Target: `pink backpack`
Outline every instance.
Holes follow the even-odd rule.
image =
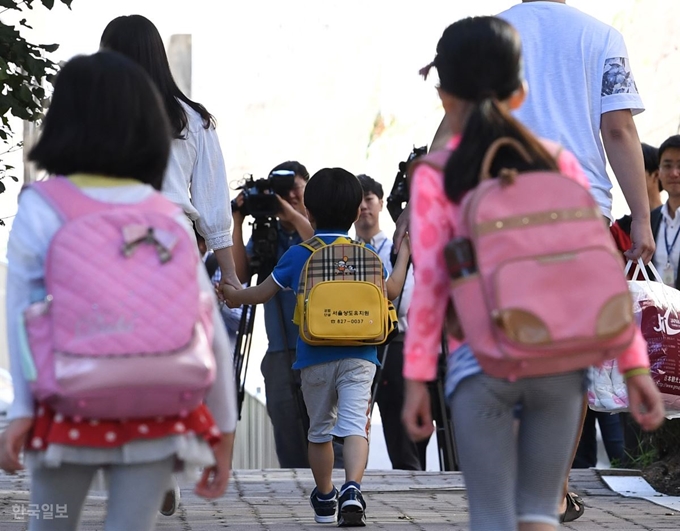
[[[198,258],[195,241],[177,219],[180,209],[157,193],[136,204],[110,204],[90,199],[64,177],[30,185],[56,210],[63,222],[50,244],[45,263],[46,299],[28,307],[24,314],[25,332],[23,367],[35,398],[46,402],[56,411],[68,416],[101,419],[140,418],[187,414],[201,404],[215,377],[215,360],[212,350],[212,304],[209,298],[201,297],[197,278]]]
[[[620,255],[607,229],[600,210],[587,189],[574,180],[554,171],[515,172],[506,170],[498,178],[490,179],[489,170],[499,147],[510,144],[529,161],[529,156],[519,142],[503,137],[490,146],[483,161],[479,185],[465,195],[461,207],[460,236],[469,238],[475,255],[477,272],[452,280],[451,291],[458,320],[465,337],[485,373],[495,377],[511,379],[560,373],[588,367],[616,357],[631,344],[635,330],[631,301]],[[440,152],[419,160],[441,170],[451,152]]]

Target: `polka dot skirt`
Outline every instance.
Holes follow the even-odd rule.
[[[193,434],[204,439],[212,445],[220,440],[220,431],[207,407],[202,405],[192,412],[181,416],[156,417],[149,419],[112,420],[84,419],[77,417],[67,417],[55,412],[44,404],[38,404],[33,428],[28,441],[28,447],[33,450],[45,450],[49,444],[57,444],[106,448],[117,447],[138,439],[153,439],[176,435]]]

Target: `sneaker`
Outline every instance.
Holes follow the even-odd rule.
[[[338,514],[338,526],[343,527],[366,526],[366,521],[365,512],[366,504],[360,490],[353,486],[348,486],[341,491],[339,496],[338,503],[339,507]]]
[[[164,516],[172,516],[176,511],[178,507],[180,498],[180,491],[179,486],[174,478],[173,479],[174,485],[173,489],[167,491],[163,500],[161,507],[158,511]]]
[[[318,490],[315,486],[310,496],[310,504],[314,510],[315,514],[315,521],[318,523],[333,523],[336,521],[337,503],[337,497],[338,493],[337,489],[333,488],[333,498],[329,500],[322,500],[317,497]]]

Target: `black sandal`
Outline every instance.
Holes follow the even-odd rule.
[[[574,521],[582,516],[585,510],[585,505],[581,497],[574,493],[567,493],[566,498],[566,508],[565,512],[561,514],[559,519],[561,523]]]

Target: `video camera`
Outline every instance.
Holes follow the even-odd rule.
[[[427,146],[417,147],[414,146],[406,161],[400,162],[398,166],[399,170],[395,178],[393,186],[387,199],[387,209],[395,224],[409,200],[409,193],[407,181],[407,173],[410,163],[415,159],[427,153]]]
[[[251,215],[255,218],[275,218],[279,209],[279,204],[276,195],[283,197],[288,195],[295,185],[295,172],[290,170],[278,170],[272,172],[268,177],[255,180],[251,174],[238,189],[243,191],[244,200],[243,205],[239,208],[235,199],[231,201],[232,211],[239,211],[245,216]]]

